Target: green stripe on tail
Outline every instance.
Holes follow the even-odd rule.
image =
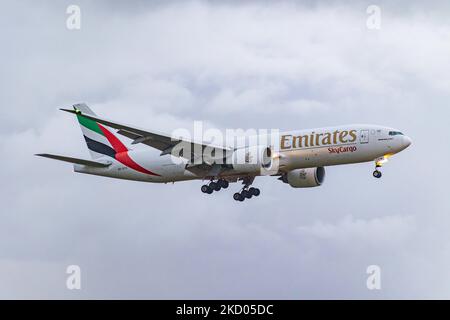
[[[96,132],[101,135],[104,136],[103,132],[102,131],[96,122],[90,119],[86,118],[81,115],[77,114],[77,118],[80,124],[86,128],[95,132]]]

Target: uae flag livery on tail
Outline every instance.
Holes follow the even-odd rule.
[[[78,104],[74,106],[76,114],[78,120],[88,148],[93,159],[97,159],[106,155],[115,159],[130,168],[142,173],[155,176],[159,176],[159,175],[142,167],[131,158],[128,153],[128,149],[117,136],[104,126],[94,121],[83,116],[83,114],[94,116],[97,116],[86,104]]]

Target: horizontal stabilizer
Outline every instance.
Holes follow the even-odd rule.
[[[99,168],[109,167],[112,163],[111,162],[107,163],[105,163],[94,161],[75,158],[63,156],[48,154],[36,154],[36,156],[38,156],[52,159],[71,163],[88,166]]]

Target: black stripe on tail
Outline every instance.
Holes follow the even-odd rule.
[[[86,142],[89,149],[95,152],[109,156],[113,158],[115,158],[116,152],[113,148],[97,141],[91,139],[86,136],[84,136]]]

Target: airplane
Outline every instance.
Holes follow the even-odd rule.
[[[216,145],[169,135],[154,131],[148,131],[99,117],[84,103],[73,105],[73,109],[60,109],[76,116],[91,156],[89,160],[45,153],[35,155],[43,157],[73,163],[74,172],[128,180],[161,183],[170,183],[189,180],[206,180],[210,182],[201,186],[201,191],[206,194],[228,188],[229,184],[242,181],[243,186],[239,192],[234,193],[233,199],[240,202],[260,195],[260,189],[252,186],[256,176],[273,176],[294,188],[308,188],[321,186],[325,179],[325,167],[374,161],[375,167],[373,176],[380,179],[382,175],[380,169],[393,155],[402,151],[411,145],[412,140],[400,131],[389,127],[359,124],[283,132],[276,135],[274,144],[262,143],[237,147],[226,145]],[[133,150],[132,145],[142,144],[151,148]],[[131,146],[127,146],[120,137],[131,139]]]

